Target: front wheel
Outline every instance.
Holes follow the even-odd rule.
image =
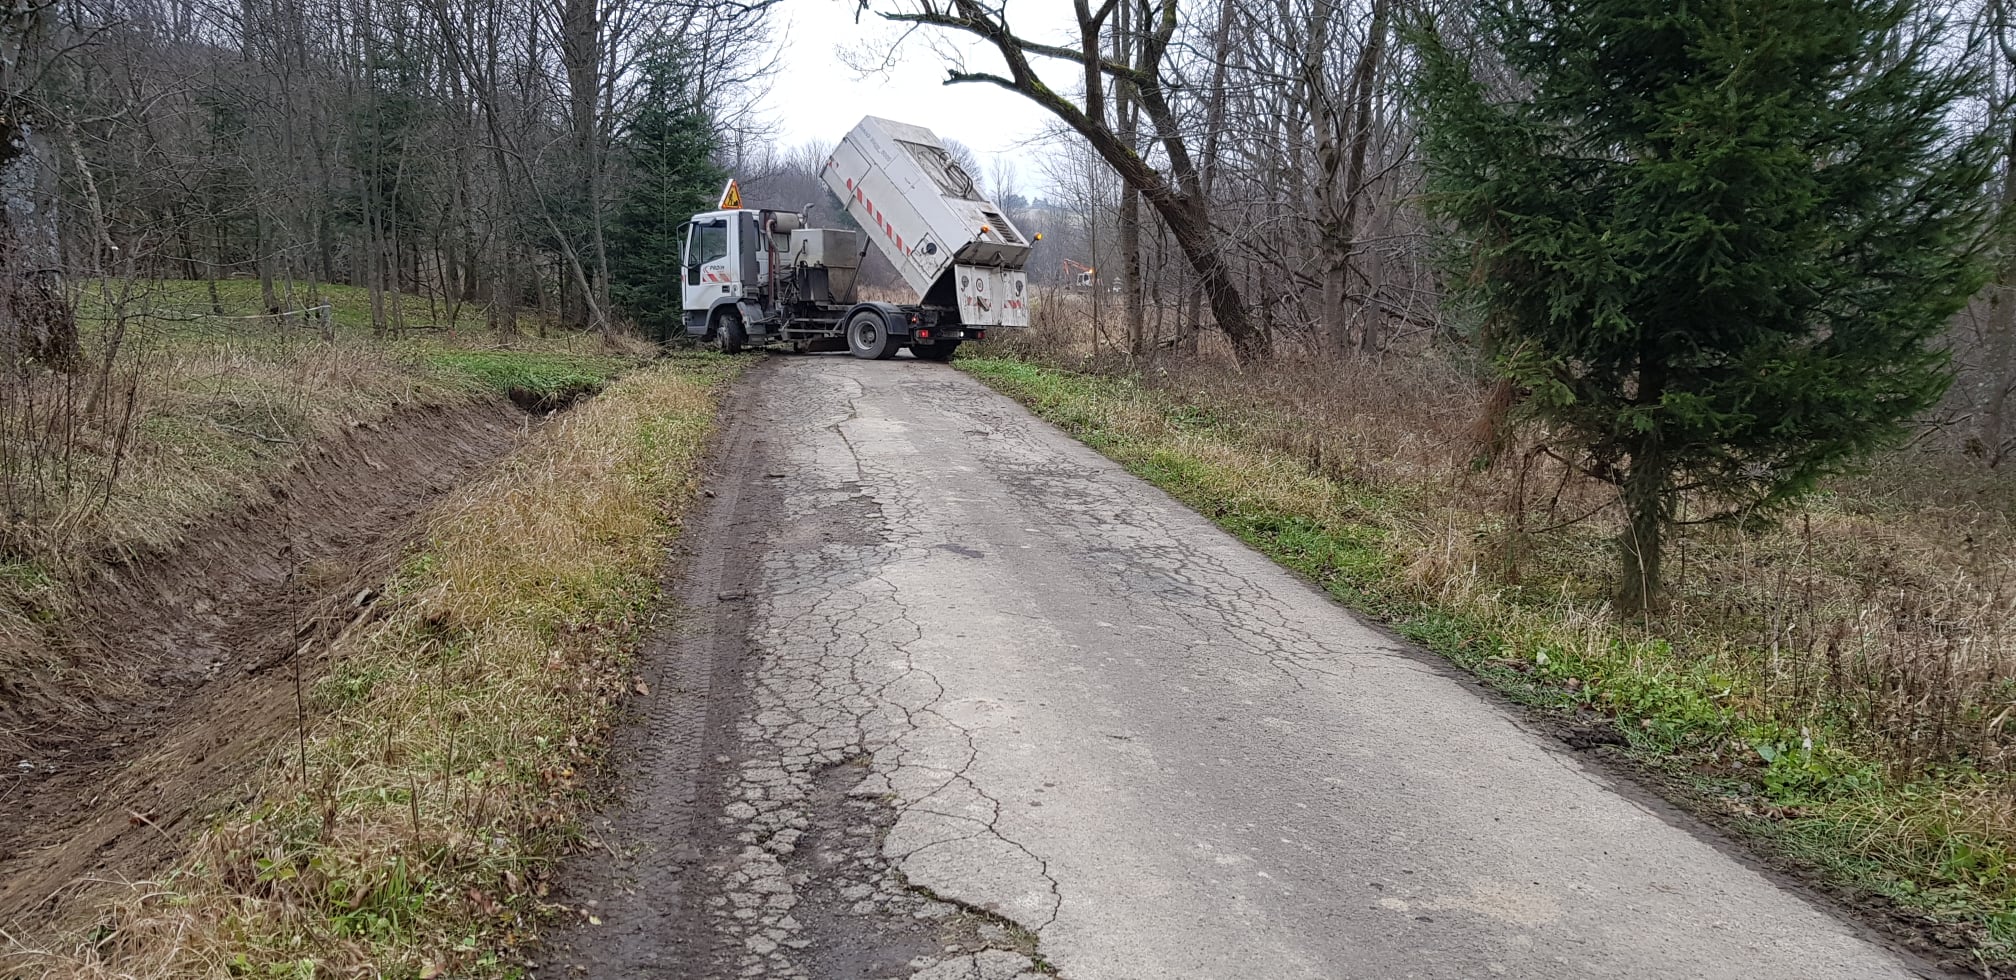
[[[720,351],[726,354],[737,354],[746,347],[747,335],[739,314],[732,312],[724,312],[719,319],[716,328],[716,338]]]
[[[847,329],[847,335],[850,352],[857,358],[878,360],[887,359],[893,356],[897,349],[897,345],[887,331],[886,324],[881,314],[873,311],[861,311],[850,320]]]
[[[960,343],[956,340],[925,343],[913,343],[910,348],[914,357],[923,360],[942,362],[950,360]]]

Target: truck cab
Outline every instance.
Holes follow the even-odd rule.
[[[687,224],[682,269],[682,305],[686,328],[690,335],[714,337],[725,314],[731,316],[746,338],[750,319],[740,307],[750,285],[758,281],[762,272],[756,239],[756,212],[745,208],[695,214]]]

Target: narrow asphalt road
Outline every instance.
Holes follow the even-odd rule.
[[[831,358],[778,359],[756,370],[736,404],[714,514],[704,519],[687,588],[707,612],[699,628],[661,650],[664,704],[706,702],[707,713],[667,706],[642,733],[637,774],[606,832],[623,861],[573,891],[599,897],[599,930],[578,929],[557,946],[553,965],[574,976],[922,977],[927,980],[1257,978],[1887,978],[1931,975],[1738,860],[1661,807],[1648,805],[1433,662],[1405,649],[1167,497],[968,378],[940,365]]]

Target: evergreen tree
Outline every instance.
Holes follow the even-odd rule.
[[[1959,39],[1909,0],[1486,0],[1473,56],[1459,55],[1426,24],[1413,32],[1420,68],[1415,93],[1429,169],[1429,207],[1464,235],[1459,291],[1487,316],[1482,340],[1502,372],[1528,393],[1525,405],[1583,470],[1618,487],[1625,513],[1619,605],[1634,613],[1659,602],[1661,537],[1683,496],[1707,504],[1702,519],[1728,519],[1790,500],[1874,450],[1895,443],[1949,384],[1949,362],[1933,338],[1985,278],[1981,259],[1990,169],[1986,140],[1955,125],[1981,84]]]
[[[711,161],[718,142],[709,118],[692,103],[677,69],[677,59],[666,55],[647,64],[646,96],[626,123],[619,145],[629,170],[625,191],[609,229],[612,299],[653,338],[661,342],[681,334],[684,226],[692,214],[712,209],[726,174]]]

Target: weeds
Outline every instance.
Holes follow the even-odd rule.
[[[1676,544],[1675,608],[1664,620],[1619,622],[1606,603],[1614,518],[1604,492],[1532,453],[1480,469],[1472,421],[1482,393],[1465,372],[1432,358],[1350,366],[1286,363],[1243,375],[1206,361],[1164,364],[1143,375],[1088,375],[1009,358],[961,358],[959,365],[1178,497],[1244,540],[1558,722],[1572,743],[1616,743],[1694,805],[1840,881],[1942,922],[1939,939],[1987,963],[2016,959],[2016,795],[2006,723],[2016,708],[2016,608],[2011,605],[2013,534],[2005,489],[1923,468],[1926,458],[1896,457],[1774,526],[1694,529]]]

